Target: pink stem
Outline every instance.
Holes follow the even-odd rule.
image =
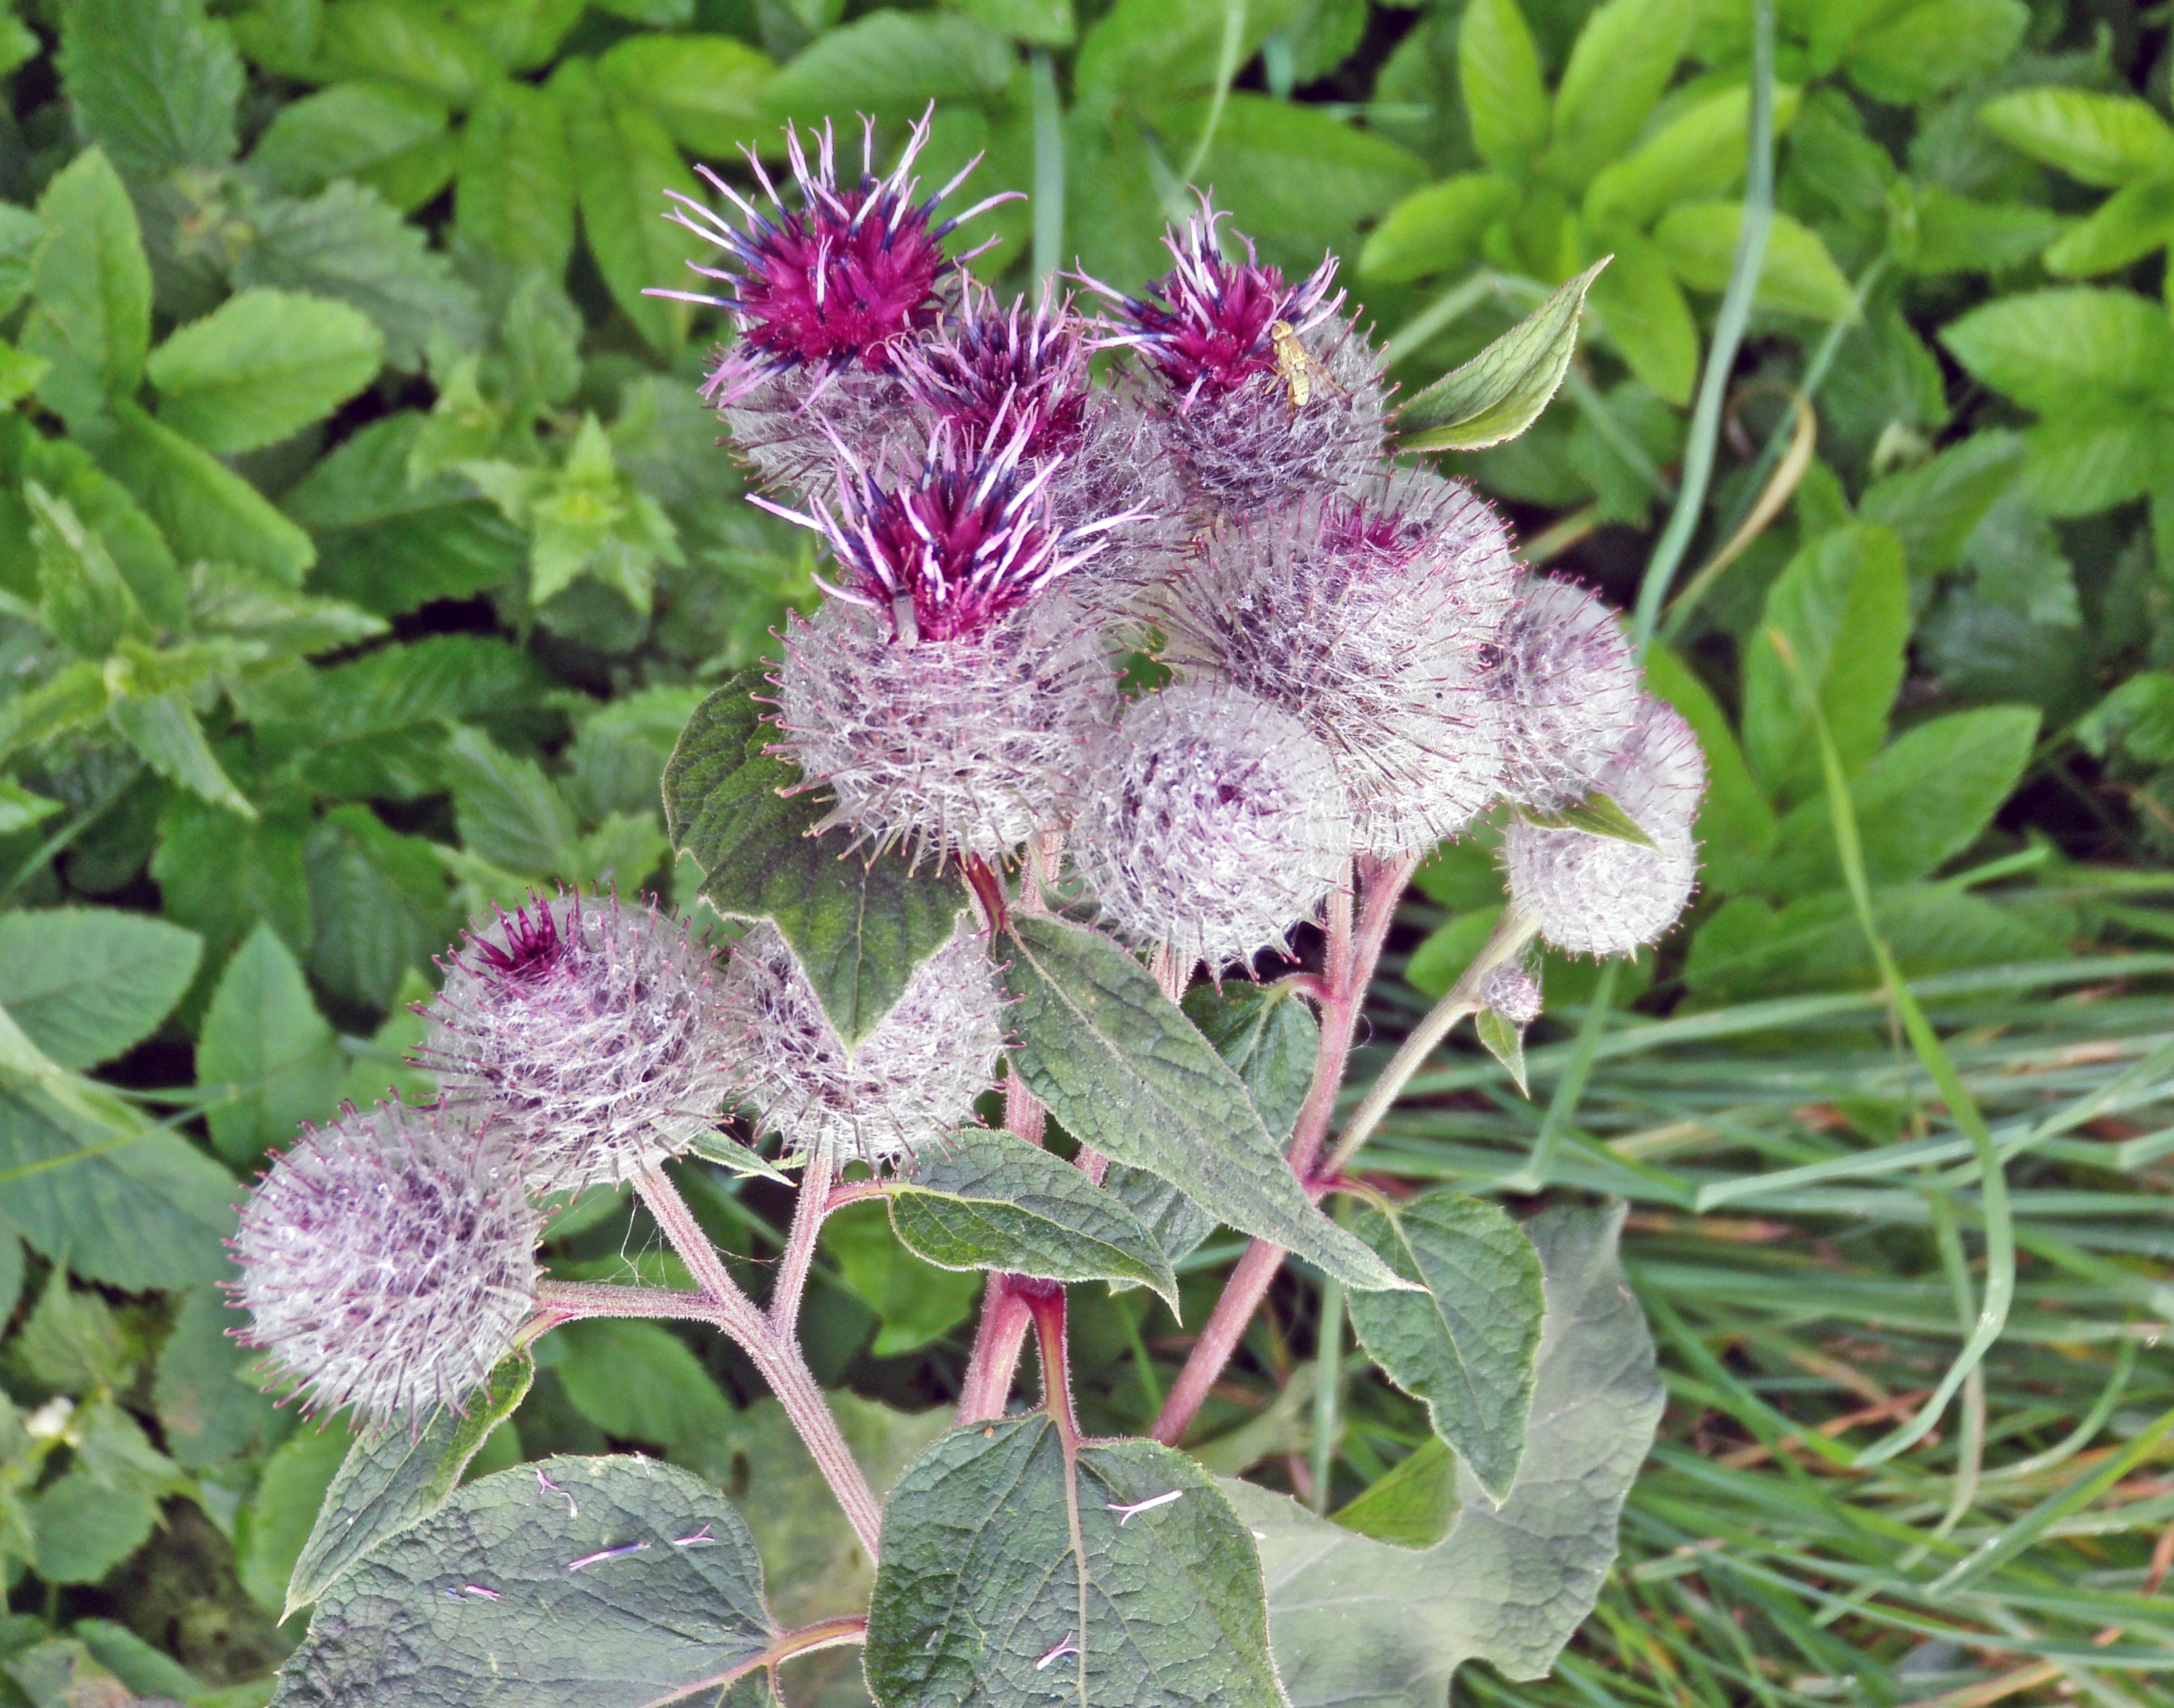
[[[956,1421],[962,1425],[1002,1417],[1008,1403],[1030,1316],[1028,1306],[1014,1288],[1018,1278],[993,1273],[988,1278],[975,1344],[962,1384]]]
[[[836,1159],[828,1144],[818,1144],[804,1162],[795,1209],[766,1317],[771,1335],[789,1341],[796,1337],[798,1316],[821,1225],[830,1207],[829,1202]]]
[[[1366,900],[1355,938],[1349,893],[1332,898],[1315,1072],[1287,1153],[1295,1174],[1316,1203],[1328,1184],[1315,1174],[1347,1067],[1353,1034],[1398,903],[1420,857],[1414,853],[1386,862],[1363,857],[1360,864]],[[1286,1251],[1269,1242],[1255,1238],[1236,1266],[1167,1397],[1152,1433],[1155,1440],[1173,1446],[1183,1435],[1234,1354],[1282,1264]]]
[[[1036,1328],[1043,1373],[1045,1408],[1057,1427],[1068,1455],[1080,1440],[1069,1382],[1065,1290],[1060,1284],[1021,1280],[1019,1288]]]

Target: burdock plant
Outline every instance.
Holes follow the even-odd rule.
[[[858,1644],[880,1708],[1432,1703],[1464,1659],[1538,1677],[1592,1607],[1661,1403],[1650,1339],[1620,1275],[1609,1211],[1563,1206],[1528,1220],[1446,1189],[1394,1199],[1364,1175],[1361,1147],[1430,1047],[1465,1017],[1506,1060],[1542,1007],[1534,944],[1616,955],[1665,932],[1692,892],[1703,761],[1683,720],[1645,694],[1614,614],[1584,590],[1522,575],[1505,525],[1473,492],[1393,453],[1495,441],[1529,425],[1563,376],[1586,279],[1575,280],[1495,348],[1393,410],[1378,354],[1322,265],[1295,283],[1260,261],[1209,202],[1170,239],[1171,271],[1088,321],[1066,296],[1001,305],[944,252],[957,181],[925,196],[912,173],[926,119],[887,172],[841,173],[833,134],[787,135],[790,178],[673,211],[719,249],[701,291],[733,324],[705,389],[771,507],[816,534],[825,600],[782,634],[778,662],[722,686],[688,723],[664,780],[668,825],[722,930],[700,934],[651,904],[566,894],[474,926],[427,1012],[438,1107],[381,1106],[304,1137],[257,1188],[235,1246],[249,1333],[319,1407],[353,1407],[365,1429],[328,1494],[289,1592],[316,1612],[278,1701],[578,1708],[774,1701],[777,1667],[818,1647]],[[876,1569],[872,1601],[797,1630],[775,1623],[747,1527],[717,1487],[638,1456],[554,1459],[456,1486],[469,1455],[526,1390],[536,1341],[562,1323],[603,1316],[679,1319],[721,1330],[775,1391]],[[1214,1477],[1184,1451],[1195,1419],[1288,1257],[1326,1278],[1382,1375],[1423,1405],[1437,1438],[1403,1479],[1410,1509],[1335,1522],[1267,1487]],[[800,1350],[799,1307],[826,1215],[873,1197],[922,1258],[989,1277],[956,1420],[878,1500]],[[1366,991],[1404,885],[1430,848],[1485,824],[1501,835],[1509,899],[1494,938],[1341,1125],[1338,1099]],[[1177,1307],[1176,1270],[1219,1224],[1251,1241],[1203,1317],[1149,1439],[1090,1440],[1074,1418],[1067,1359],[1068,1288],[1145,1285]],[[567,1192],[630,1180],[690,1285],[616,1286],[538,1274],[543,1214]],[[759,1303],[674,1185],[690,1150],[792,1185],[797,1203]],[[1028,1337],[1038,1349],[1039,1397],[1014,1397]]]

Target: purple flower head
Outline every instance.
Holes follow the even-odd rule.
[[[509,918],[502,908],[495,908],[504,940],[501,944],[464,928],[461,934],[476,953],[474,970],[479,978],[501,987],[533,987],[549,978],[562,961],[562,944],[556,918],[550,906],[532,893],[530,906],[521,907]]]
[[[1030,462],[1072,452],[1079,441],[1092,399],[1088,346],[1068,298],[1054,306],[1047,300],[1030,315],[1016,302],[1008,312],[998,312],[992,292],[968,283],[960,319],[899,356],[900,365],[914,397],[939,419],[978,439],[989,438],[1003,421],[1028,430],[1023,454]]]
[[[1173,390],[1182,394],[1181,409],[1188,409],[1202,394],[1226,395],[1278,369],[1272,327],[1284,322],[1302,338],[1333,316],[1344,301],[1344,293],[1328,295],[1337,264],[1332,255],[1301,283],[1289,285],[1279,268],[1259,262],[1251,240],[1242,238],[1247,259],[1235,263],[1225,259],[1218,243],[1216,227],[1227,215],[1214,209],[1208,196],[1200,193],[1201,212],[1187,220],[1182,237],[1169,230],[1163,240],[1176,263],[1140,298],[1125,296],[1090,278],[1087,283],[1115,302],[1121,330],[1101,342],[1106,346],[1127,345],[1140,349]]]
[[[739,228],[706,205],[673,192],[672,219],[727,251],[728,265],[694,270],[727,286],[728,294],[653,293],[732,310],[739,319],[742,336],[709,376],[703,396],[715,406],[732,405],[780,372],[802,365],[835,372],[856,365],[870,370],[887,368],[895,341],[934,325],[938,313],[935,285],[945,260],[941,241],[961,223],[1018,193],[993,196],[949,219],[936,222],[935,209],[971,172],[979,156],[927,200],[916,203],[911,165],[928,138],[933,105],[912,130],[891,174],[879,179],[873,171],[874,121],[863,116],[863,166],[857,185],[840,187],[832,127],[825,121],[812,168],[796,127],[787,127],[788,159],[799,191],[798,207],[789,209],[753,150],[746,157],[775,212],[769,216],[712,170],[698,166],[705,180],[737,209],[744,223]]]
[[[758,496],[750,501],[822,535],[847,573],[846,585],[825,588],[839,598],[888,618],[893,640],[905,645],[982,637],[1062,575],[1100,551],[1105,542],[1094,537],[1136,519],[1128,511],[1067,531],[1052,522],[1044,489],[1058,464],[1053,458],[1030,469],[1024,457],[1034,425],[1031,419],[1007,423],[1001,413],[988,434],[960,451],[961,435],[940,421],[931,435],[920,469],[886,482],[887,469],[866,469],[841,445],[837,512],[811,505],[812,515],[789,510]]]

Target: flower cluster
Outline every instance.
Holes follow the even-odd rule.
[[[1000,862],[1036,843],[1128,939],[1215,969],[1279,947],[1348,878],[1353,854],[1391,860],[1463,833],[1498,803],[1541,818],[1605,792],[1645,827],[1655,847],[1522,824],[1509,839],[1510,879],[1560,947],[1614,953],[1666,927],[1688,894],[1697,784],[1642,784],[1665,741],[1612,612],[1576,586],[1522,575],[1503,523],[1467,486],[1392,462],[1382,361],[1338,288],[1333,256],[1301,278],[1266,262],[1209,201],[1165,237],[1171,268],[1136,295],[1080,276],[1103,305],[1092,321],[1068,297],[1006,305],[939,255],[938,197],[916,204],[907,170],[927,135],[924,121],[884,179],[865,151],[857,188],[840,185],[826,130],[814,165],[792,141],[798,205],[763,214],[733,192],[741,221],[684,210],[727,254],[739,335],[717,355],[710,390],[743,454],[774,495],[754,500],[819,533],[835,562],[823,607],[788,624],[775,695],[777,749],[835,800],[826,824],[921,859]],[[869,259],[848,305],[836,284],[872,221],[892,234],[881,278]],[[1128,649],[1147,646],[1174,681],[1129,703],[1119,684]],[[1118,356],[1107,384],[1090,370],[1097,349]]]

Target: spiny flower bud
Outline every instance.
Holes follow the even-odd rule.
[[[427,1010],[431,1030],[417,1060],[436,1073],[446,1101],[516,1135],[529,1186],[540,1195],[630,1179],[656,1169],[713,1125],[733,1081],[719,1013],[717,969],[707,949],[654,906],[624,911],[615,900],[572,895],[532,904],[468,936],[468,950],[444,961],[445,986]]]
[[[536,1303],[538,1219],[501,1134],[452,1125],[442,1113],[384,1102],[360,1115],[349,1105],[330,1127],[310,1131],[262,1176],[243,1209],[233,1250],[244,1275],[232,1290],[253,1318],[246,1337],[300,1381],[314,1408],[349,1406],[372,1423],[463,1403],[505,1353]]]
[[[1641,692],[1637,668],[1613,612],[1594,595],[1570,582],[1531,576],[1522,586],[1522,602],[1502,630],[1503,661],[1491,684],[1507,709],[1503,775],[1505,793],[1514,802],[1552,808],[1582,799],[1597,786],[1597,779],[1628,738],[1638,713]]]
[[[1138,299],[1087,281],[1115,303],[1119,328],[1102,343],[1138,349],[1160,393],[1159,422],[1204,508],[1229,515],[1311,490],[1343,491],[1361,485],[1378,472],[1385,451],[1385,396],[1377,359],[1355,324],[1337,318],[1344,295],[1329,295],[1337,265],[1333,255],[1302,282],[1288,284],[1279,268],[1259,262],[1249,239],[1242,263],[1224,259],[1215,229],[1223,218],[1203,196],[1200,213],[1164,238],[1176,265]]]
[[[1627,954],[1660,938],[1679,918],[1694,889],[1697,862],[1692,831],[1706,781],[1705,761],[1694,733],[1674,709],[1649,696],[1643,700],[1630,736],[1598,780],[1599,787],[1654,841],[1655,848],[1574,830],[1549,830],[1513,819],[1505,834],[1504,855],[1512,900],[1537,916],[1543,937],[1561,949],[1598,955]]]
[[[1204,959],[1214,969],[1285,943],[1290,928],[1309,917],[1349,869],[1351,825],[1345,795],[1328,749],[1295,718],[1236,689],[1208,684],[1181,684],[1138,701],[1095,745],[1067,846],[1084,886],[1120,930],[1139,943],[1168,946],[1186,966]]]
[[[722,294],[673,291],[652,293],[733,311],[740,337],[719,355],[702,395],[724,413],[735,439],[765,483],[799,489],[830,466],[835,437],[871,445],[906,398],[894,375],[898,349],[938,322],[944,239],[961,223],[1016,194],[1000,194],[938,223],[934,211],[962,183],[979,157],[927,200],[916,203],[911,166],[928,139],[932,107],[912,129],[893,171],[879,180],[873,172],[873,121],[864,119],[863,165],[857,185],[840,186],[832,128],[825,122],[812,168],[796,127],[787,126],[785,137],[799,206],[788,208],[760,160],[749,149],[748,162],[775,212],[770,216],[706,166],[696,169],[739,214],[743,224],[674,192],[672,219],[726,252],[726,266],[693,269],[726,287]]]
[[[857,835],[943,857],[952,851],[998,858],[1061,818],[1060,799],[1074,770],[1082,736],[1114,694],[1113,671],[1073,608],[1036,597],[1103,548],[1100,535],[1133,519],[1122,513],[1068,533],[1052,524],[1041,489],[1056,465],[1024,469],[1025,423],[1005,442],[955,453],[951,433],[939,424],[918,476],[885,482],[851,465],[841,468],[837,512],[819,508],[811,515],[765,506],[824,535],[845,574],[814,619],[789,620],[781,681],[781,749],[838,797],[831,823],[850,825]]]
[[[1531,973],[1512,964],[1497,967],[1485,980],[1481,992],[1481,1003],[1515,1025],[1524,1026],[1537,1019],[1542,1011],[1542,991],[1539,981]]]
[[[857,1158],[874,1165],[896,1161],[971,1120],[976,1100],[992,1084],[1003,1038],[1003,1002],[992,967],[965,927],[912,973],[896,1005],[857,1046],[845,1046],[786,940],[772,924],[756,925],[735,949],[725,986],[726,1004],[743,1040],[738,1054],[752,1066],[740,1094],[759,1113],[761,1131],[779,1131],[797,1154],[829,1147],[841,1160]]]
[[[1314,497],[1227,524],[1163,593],[1155,618],[1167,634],[1166,662],[1229,681],[1299,718],[1328,746],[1354,806],[1356,849],[1388,856],[1457,834],[1495,797],[1500,773],[1502,714],[1484,681],[1501,657],[1494,639],[1509,608],[1514,567],[1505,530],[1490,509],[1467,489],[1415,471],[1400,471],[1358,499]]]

